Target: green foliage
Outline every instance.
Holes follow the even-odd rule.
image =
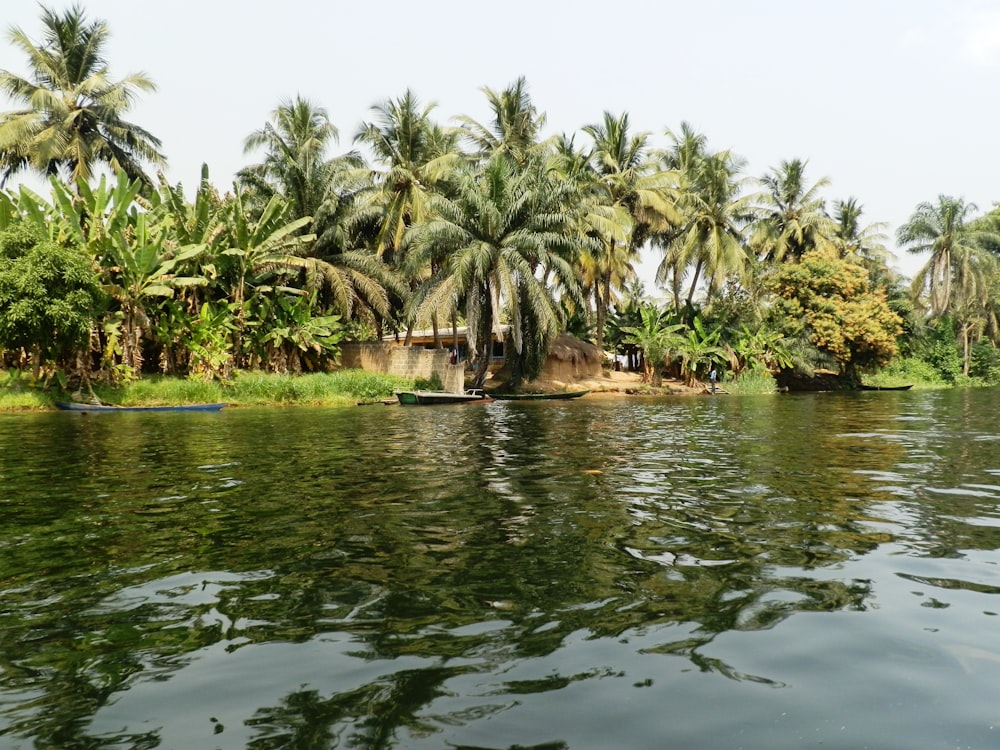
[[[736,367],[738,371],[751,370],[772,372],[791,367],[793,362],[789,345],[780,332],[761,327],[754,332],[743,325],[732,348],[736,361]]]
[[[216,307],[207,302],[201,307],[199,316],[191,321],[187,345],[190,352],[190,372],[196,378],[225,380],[229,377],[232,367],[232,353],[230,347],[230,338],[236,327],[233,303],[223,303]]]
[[[953,385],[962,374],[962,354],[955,336],[955,324],[950,316],[945,315],[937,319],[923,329],[919,338],[911,341],[909,347],[912,355],[924,361],[934,368],[938,378]]]
[[[972,347],[970,375],[989,385],[1000,384],[1000,350],[987,340],[982,340]]]
[[[644,380],[656,388],[662,383],[662,370],[668,354],[682,345],[683,340],[679,332],[684,326],[680,324],[670,324],[668,315],[651,305],[644,305],[639,309],[641,325],[621,327],[621,331],[625,336],[623,343],[635,345],[643,352]]]
[[[441,391],[443,390],[443,385],[437,372],[431,374],[431,378],[418,378],[414,380],[414,388],[418,390]]]
[[[896,338],[901,331],[901,319],[889,308],[882,290],[872,290],[865,267],[824,252],[815,251],[804,253],[799,263],[781,265],[767,282],[776,299],[772,312],[774,324],[787,337],[806,336],[817,349],[832,356],[843,374],[856,381],[861,371],[873,369],[886,363],[897,353]]]
[[[412,381],[401,377],[355,370],[343,370],[330,373],[316,373],[301,375],[238,371],[224,387],[225,400],[238,405],[298,404],[325,405],[345,405],[391,397],[394,391],[411,388]]]
[[[951,381],[946,381],[938,370],[932,364],[925,360],[914,356],[907,356],[894,358],[886,367],[874,374],[867,376],[865,380],[866,384],[874,386],[889,386],[912,385],[925,388],[942,387],[949,385]]]
[[[695,317],[690,328],[686,331],[686,335],[680,340],[677,349],[681,362],[681,372],[686,384],[691,387],[696,383],[699,372],[703,366],[707,366],[713,363],[722,363],[726,361],[725,350],[719,345],[721,336],[721,329],[706,330],[700,317]]]
[[[251,354],[249,362],[274,372],[297,372],[326,369],[336,362],[340,352],[339,344],[346,334],[338,316],[317,316],[313,314],[315,296],[272,295],[258,294],[248,304],[249,313],[244,345]]]
[[[23,223],[0,233],[0,347],[15,350],[22,349],[37,356],[36,368],[44,363],[56,364],[66,360],[87,345],[101,295],[99,282],[87,258],[77,250],[60,246],[43,238],[36,228]]]
[[[220,383],[194,378],[179,378],[154,375],[116,386],[94,385],[94,392],[103,402],[126,406],[138,406],[172,404],[215,403],[227,400]]]
[[[335,372],[316,376],[326,383],[330,393],[340,394],[362,400],[372,400],[390,397],[396,391],[410,387],[409,381],[402,377],[386,374],[366,372],[361,370],[339,370]]]
[[[749,369],[741,372],[732,379],[725,382],[725,389],[732,395],[748,395],[769,394],[777,392],[777,386],[776,382],[769,372],[759,369]]]
[[[342,370],[337,372],[294,375],[237,371],[229,381],[212,381],[199,378],[185,378],[151,375],[136,381],[113,386],[95,384],[94,391],[104,402],[130,406],[227,402],[235,406],[290,404],[315,405],[354,405],[360,401],[372,401],[391,397],[395,391],[412,388],[412,381],[401,377],[355,370]],[[36,398],[13,398],[13,388],[3,388],[0,382],[0,410],[7,408],[29,408],[49,404]]]

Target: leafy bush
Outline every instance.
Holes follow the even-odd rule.
[[[43,362],[55,364],[70,357],[86,345],[101,296],[100,284],[89,259],[80,251],[61,246],[42,237],[41,231],[22,223],[0,233],[0,347],[13,350],[22,349],[37,354],[36,369]]]
[[[866,378],[866,383],[870,385],[886,387],[912,384],[917,386],[930,387],[941,387],[948,384],[934,365],[924,359],[914,356],[896,358],[880,371]]]
[[[443,385],[437,372],[433,373],[429,379],[421,378],[415,379],[414,384],[414,388],[418,390],[440,391],[443,390]]]
[[[980,379],[987,384],[1000,384],[1000,350],[987,341],[983,340],[974,345],[971,352],[970,376]]]
[[[740,373],[731,381],[727,381],[722,385],[728,392],[734,395],[746,395],[775,393],[777,389],[776,382],[769,372],[759,369],[750,369]]]

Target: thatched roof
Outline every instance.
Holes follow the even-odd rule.
[[[550,346],[548,356],[563,362],[582,363],[601,363],[603,358],[601,350],[595,345],[581,340],[570,334],[562,333],[555,338]]]

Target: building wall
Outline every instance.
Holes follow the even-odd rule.
[[[426,349],[422,347],[408,347],[386,342],[372,342],[358,343],[352,342],[342,345],[341,358],[342,367],[390,374],[412,379],[422,378],[429,379],[436,372],[442,383],[445,391],[460,393],[464,391],[464,364],[452,365],[448,363],[450,355],[448,349]]]

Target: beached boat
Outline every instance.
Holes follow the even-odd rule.
[[[427,391],[421,390],[396,392],[397,401],[402,405],[431,405],[465,403],[471,402],[492,400],[484,391],[476,389],[459,393],[439,391]]]
[[[57,408],[61,410],[86,413],[131,412],[197,411],[202,412],[213,412],[221,410],[227,403],[216,403],[152,406],[121,406],[72,402],[56,402]]]
[[[499,400],[543,400],[566,399],[572,399],[579,398],[589,393],[589,389],[584,391],[548,393],[491,393],[492,398]]]

